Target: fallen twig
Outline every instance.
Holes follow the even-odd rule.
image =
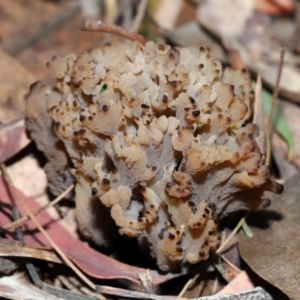
[[[241,218],[239,222],[227,238],[222,244],[218,250],[217,249],[216,254],[220,254],[224,248],[231,239],[238,231],[242,226],[246,219],[249,213],[248,211],[243,218]]]
[[[56,204],[66,196],[74,187],[74,185],[70,185],[65,191],[52,201],[46,204],[33,213],[34,216],[36,216],[43,211]],[[19,219],[2,227],[4,229],[8,230],[12,230],[16,228],[24,225],[30,219],[29,215],[26,215]]]
[[[106,24],[99,20],[100,21],[93,21],[83,20],[82,24],[80,27],[81,30],[86,31],[90,31],[105,32],[115,34],[124,38],[128,39],[132,41],[137,41],[144,45],[146,43],[146,39],[141,35],[135,32],[131,32],[121,27],[111,24]]]

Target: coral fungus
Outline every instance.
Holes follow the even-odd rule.
[[[76,182],[76,215],[81,232],[101,245],[109,245],[116,227],[121,234],[137,238],[140,244],[149,249],[150,255],[157,260],[158,267],[165,271],[188,267],[205,259],[220,246],[220,237],[217,231],[218,220],[232,211],[243,209],[262,209],[270,202],[263,195],[265,191],[282,192],[282,186],[270,179],[271,175],[269,167],[262,164],[262,154],[255,140],[258,133],[257,126],[249,122],[254,95],[249,77],[245,70],[238,71],[228,68],[223,71],[220,62],[211,60],[209,48],[177,49],[164,44],[149,42],[144,46],[136,42],[110,42],[88,53],[54,58],[47,64],[55,79],[54,85],[50,86],[39,83],[33,88],[27,104],[27,125],[32,137],[49,160],[46,170],[53,193],[58,193],[70,183],[72,173]]]

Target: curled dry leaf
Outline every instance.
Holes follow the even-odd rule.
[[[272,207],[274,211],[265,212],[256,218],[256,226],[259,219],[264,229],[256,227],[251,228],[254,236],[250,240],[242,231],[239,235],[239,244],[241,256],[252,269],[261,277],[285,293],[292,300],[299,299],[300,289],[300,281],[299,277],[300,267],[300,260],[299,251],[300,239],[299,235],[300,227],[299,221],[300,217],[300,206],[299,197],[300,189],[299,185],[300,179],[300,173],[299,173],[285,183],[285,190],[282,196],[272,196],[271,198],[273,203]]]
[[[29,143],[29,139],[26,137],[24,123],[25,96],[28,91],[28,86],[34,81],[34,77],[21,65],[17,61],[0,49],[0,130],[0,161],[3,162],[12,156]]]
[[[115,260],[90,248],[87,244],[80,241],[74,237],[45,211],[40,214],[37,219],[53,240],[60,248],[82,271],[95,278],[106,279],[114,279],[121,278],[130,280],[139,283],[140,281],[138,274],[146,272],[148,270],[141,268],[133,267]],[[25,226],[24,231],[24,239],[26,246],[36,248],[50,248],[49,244],[42,234],[37,230],[32,222],[28,222]],[[170,274],[162,275],[156,271],[150,271],[154,284],[158,284],[179,276],[181,274]],[[4,202],[10,204],[19,205],[19,202],[13,204],[12,200],[7,192],[6,184],[1,176],[0,181],[0,199]],[[36,202],[19,192],[18,195],[23,198],[28,208],[32,211],[38,210],[39,206]],[[10,212],[4,209],[0,213],[0,227],[10,222],[9,216]],[[23,216],[24,214],[23,209],[19,206],[18,208]]]

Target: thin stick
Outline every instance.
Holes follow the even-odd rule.
[[[258,117],[261,112],[260,111],[260,110],[262,106],[261,104],[262,100],[262,86],[261,77],[261,73],[259,72],[257,76],[255,87],[255,95],[254,108],[253,119],[252,123],[257,124],[259,123],[259,119]]]
[[[132,23],[131,29],[133,32],[137,32],[139,29],[141,24],[144,17],[148,2],[148,0],[140,0],[140,2],[138,6],[137,13]]]
[[[71,185],[61,194],[51,202],[48,203],[43,206],[34,212],[33,215],[36,216],[43,211],[55,205],[56,204],[68,194],[74,187],[74,185]],[[17,220],[2,227],[3,228],[9,230],[13,230],[18,227],[22,226],[30,219],[29,215],[27,215]]]
[[[200,275],[200,273],[197,273],[195,276],[188,280],[186,284],[185,284],[183,288],[179,294],[178,297],[182,297],[185,293],[194,283],[199,277]]]
[[[218,250],[217,249],[216,254],[220,254],[224,248],[228,243],[231,239],[237,232],[242,226],[246,219],[249,213],[248,211],[242,219],[241,217],[241,220],[239,222],[227,238],[222,244]]]
[[[271,157],[271,137],[273,121],[274,112],[276,107],[278,94],[279,92],[279,85],[283,67],[285,50],[282,46],[280,54],[280,58],[276,82],[273,93],[272,102],[271,108],[266,126],[266,165],[270,165]]]
[[[19,191],[15,188],[10,177],[4,164],[2,163],[0,166],[3,174],[8,183],[8,186],[10,190],[13,197],[14,198],[18,201],[24,210],[37,227],[47,240],[53,248],[61,258],[63,262],[67,265],[90,287],[94,290],[96,290],[96,286],[76,267],[73,263],[60,249],[40,224],[37,220],[36,218],[29,209],[22,198],[18,196]]]
[[[105,32],[115,34],[122,37],[133,41],[137,41],[144,45],[146,43],[146,39],[141,35],[135,32],[131,32],[121,27],[111,24],[106,24],[99,20],[100,21],[93,21],[83,20],[81,27],[80,25],[80,30],[85,31],[90,31]]]

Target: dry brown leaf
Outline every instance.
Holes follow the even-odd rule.
[[[285,191],[281,196],[271,195],[272,203],[272,210],[266,211],[262,213],[256,214],[255,224],[258,226],[258,221],[264,229],[256,227],[251,228],[254,236],[250,239],[241,231],[239,235],[239,244],[241,256],[252,269],[261,277],[276,287],[289,296],[291,300],[295,300],[299,299],[300,291],[300,280],[299,276],[300,268],[300,257],[299,252],[300,242],[300,238],[299,234],[300,230],[300,203],[299,199],[300,189],[300,173],[287,181],[285,185]]]
[[[25,103],[25,96],[28,92],[30,84],[35,80],[32,74],[25,69],[20,63],[0,49],[0,126],[0,162],[2,162],[13,156],[17,152],[28,144],[29,140],[25,133],[24,115]]]

